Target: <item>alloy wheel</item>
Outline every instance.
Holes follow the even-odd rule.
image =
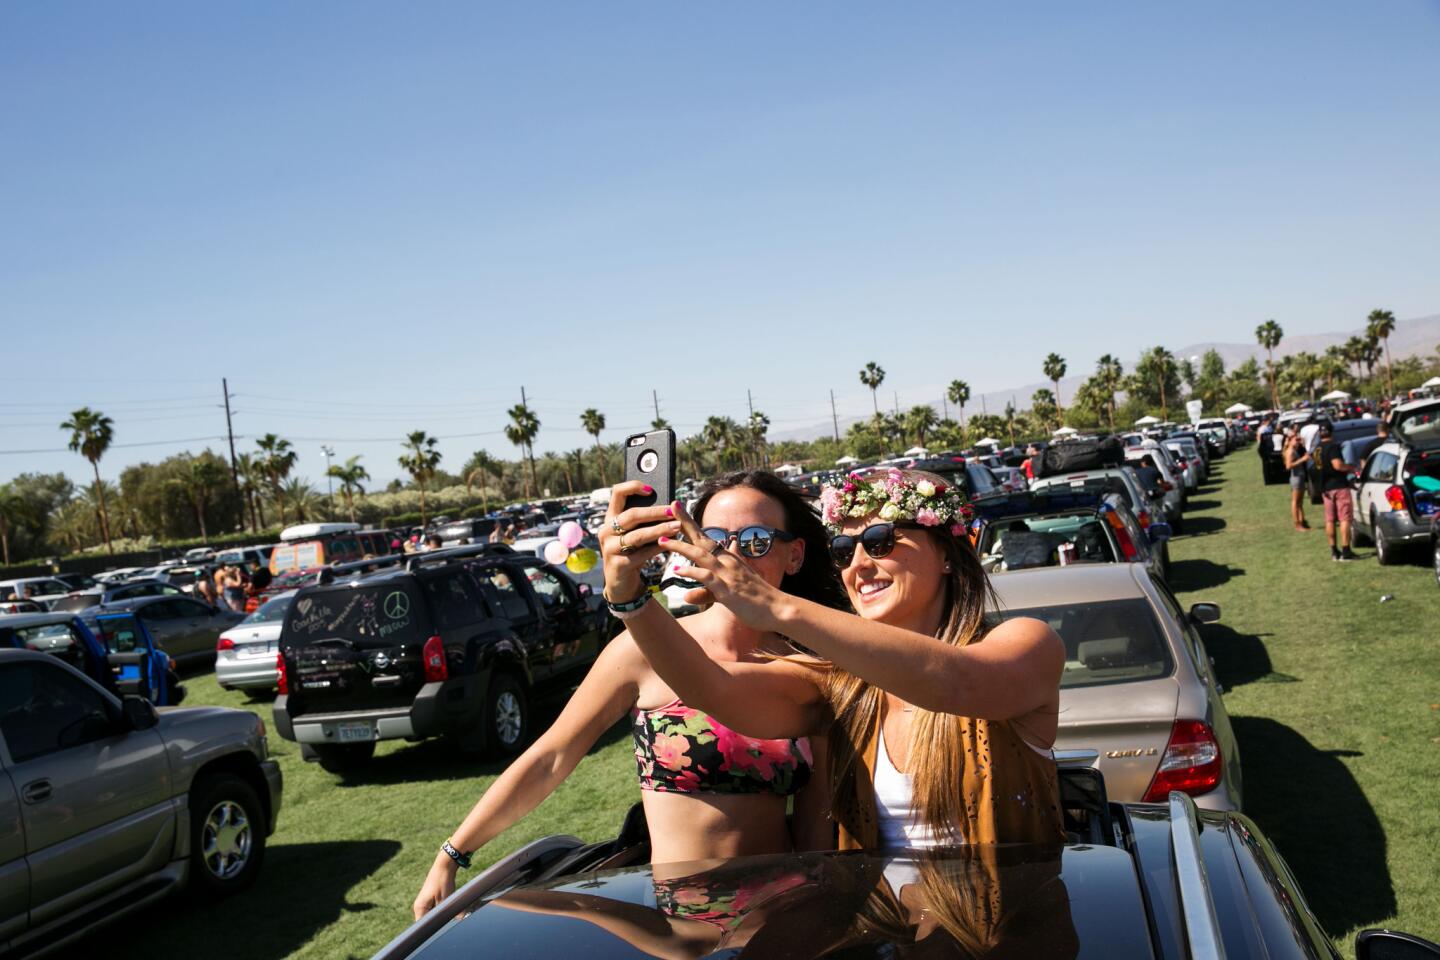
[[[253,837],[249,820],[243,807],[231,800],[222,800],[213,807],[205,819],[201,835],[202,853],[205,865],[213,876],[221,880],[232,880],[243,871],[251,855]]]
[[[497,735],[501,742],[507,745],[515,744],[521,734],[522,722],[522,710],[518,697],[511,691],[507,690],[500,693],[496,700],[494,721]]]

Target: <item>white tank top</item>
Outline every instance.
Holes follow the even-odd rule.
[[[928,848],[940,845],[931,828],[918,820],[914,807],[912,779],[910,775],[900,772],[890,760],[886,749],[882,722],[877,747],[874,778],[874,792],[877,806],[879,843],[883,849]]]

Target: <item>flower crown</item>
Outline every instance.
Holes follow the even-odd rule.
[[[963,492],[949,486],[939,477],[925,472],[891,469],[883,472],[851,473],[839,486],[825,485],[820,497],[822,520],[832,533],[837,532],[847,518],[862,518],[876,513],[884,521],[911,521],[925,527],[948,526],[952,534],[959,536],[966,532],[966,524],[973,516],[973,511]]]

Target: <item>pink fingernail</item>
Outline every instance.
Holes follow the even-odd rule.
[[[643,488],[644,492],[649,493],[653,493],[654,491],[652,486],[648,485],[644,485]]]
[[[662,536],[658,538],[658,543],[665,543],[669,542],[669,538]]]
[[[673,507],[667,507],[665,513],[667,517],[673,517],[674,515],[673,511]]]

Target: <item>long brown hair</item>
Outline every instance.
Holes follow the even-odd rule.
[[[913,794],[919,820],[933,829],[937,836],[960,842],[959,825],[966,813],[957,785],[961,782],[963,766],[962,717],[916,708],[912,721],[907,766],[912,772]],[[865,775],[860,758],[879,722],[883,691],[855,674],[833,666],[826,676],[825,691],[833,716],[829,737],[832,796],[837,821],[843,822],[840,805],[857,795],[862,786],[856,779]],[[969,538],[939,528],[907,529],[907,533],[930,536],[941,549],[951,572],[944,580],[944,616],[935,637],[945,643],[962,647],[981,638],[986,630],[986,606],[994,600],[994,591]]]

